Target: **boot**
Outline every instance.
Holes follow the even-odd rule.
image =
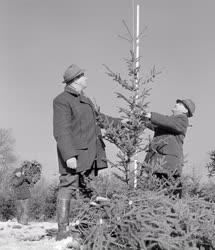
[[[20,223],[21,223],[21,217],[23,213],[23,211],[22,200],[17,200],[16,203],[16,211],[17,209],[16,214],[17,222]]]
[[[20,223],[24,225],[28,225],[28,218],[29,220],[28,211],[28,206],[29,200],[27,199],[23,200],[22,199],[23,212],[21,218]]]
[[[57,238],[56,236],[56,241],[59,241],[68,237],[69,225],[69,221],[70,203],[70,199],[58,199],[57,210],[58,229]]]
[[[23,225],[28,225],[28,201],[30,200],[26,199],[24,200],[17,200],[17,222]]]

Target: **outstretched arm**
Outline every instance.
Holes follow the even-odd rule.
[[[164,115],[154,112],[151,113],[151,117],[150,119],[152,124],[165,130],[167,130],[171,132],[185,135],[188,125],[188,119],[186,115],[184,115],[168,116]]]

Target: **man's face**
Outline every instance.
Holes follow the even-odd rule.
[[[77,84],[80,90],[81,91],[82,91],[87,88],[87,77],[83,75],[84,76],[81,76],[76,82],[76,86]]]
[[[182,104],[184,103],[179,102],[175,104],[172,110],[174,116],[175,115],[184,114],[188,113],[188,112],[187,108]]]

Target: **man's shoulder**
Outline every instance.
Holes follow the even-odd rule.
[[[62,92],[56,96],[53,100],[53,103],[57,103],[66,101],[67,99],[68,97],[69,99],[69,95],[70,96],[68,92],[64,91]]]

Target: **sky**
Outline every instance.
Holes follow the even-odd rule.
[[[104,63],[114,70],[125,75],[126,69],[123,59],[129,56],[129,44],[117,36],[126,34],[122,21],[123,19],[132,30],[132,0],[18,0],[0,0],[0,115],[0,128],[12,128],[13,135],[16,140],[15,151],[20,161],[36,159],[43,164],[43,172],[49,178],[56,176],[58,172],[56,145],[53,135],[52,118],[53,114],[52,105],[53,98],[63,90],[62,77],[64,72],[69,65],[74,63],[85,69],[88,79],[88,88],[86,93],[90,98],[94,98],[104,113],[115,116],[119,116],[117,106],[121,106],[113,92],[120,91],[120,87],[105,74]],[[189,121],[192,126],[188,130],[185,140],[184,147],[187,163],[184,169],[185,174],[193,171],[204,178],[206,174],[205,165],[209,160],[208,152],[215,148],[214,138],[215,118],[214,111],[215,47],[214,16],[215,0],[156,0],[135,0],[140,6],[140,30],[146,28],[145,35],[140,43],[141,69],[143,73],[148,73],[154,64],[162,72],[152,86],[149,111],[153,111],[168,115],[177,98],[190,98],[196,103],[196,111],[194,117]],[[111,160],[117,151],[114,146],[107,144],[107,155]]]

